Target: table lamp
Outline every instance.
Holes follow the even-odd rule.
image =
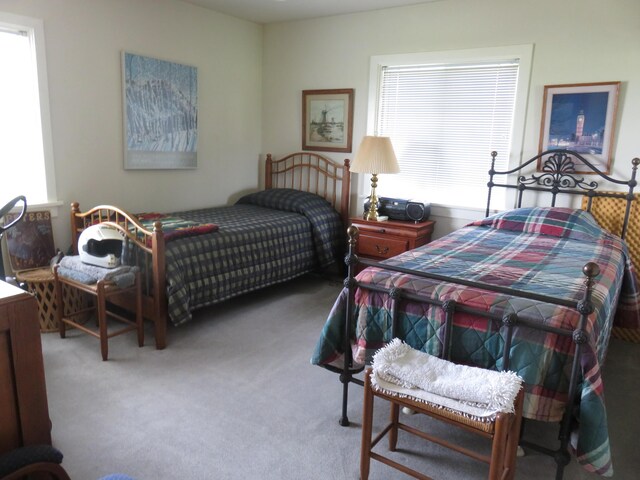
[[[371,173],[371,191],[369,199],[370,203],[369,210],[365,213],[364,220],[378,221],[378,216],[377,206],[378,204],[378,198],[376,194],[377,180],[377,175],[383,173],[399,173],[400,169],[389,137],[371,136],[365,136],[362,141],[350,170],[356,173]]]

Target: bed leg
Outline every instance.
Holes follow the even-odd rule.
[[[350,424],[347,414],[348,392],[349,383],[353,380],[349,368],[352,362],[352,355],[350,341],[351,327],[352,323],[353,301],[357,284],[355,280],[355,268],[358,263],[358,258],[355,252],[358,234],[358,228],[354,226],[350,226],[347,230],[348,242],[348,252],[345,258],[345,264],[347,268],[347,276],[344,281],[344,286],[348,291],[346,303],[344,334],[344,349],[343,370],[339,377],[343,385],[342,414],[341,418],[339,422],[341,426],[349,426]]]
[[[564,470],[566,466],[570,462],[570,457],[567,451],[559,450],[554,457],[555,461],[556,461],[557,465],[555,480],[563,480]]]
[[[167,318],[164,316],[159,316],[154,320],[155,333],[156,349],[159,350],[166,348],[167,343],[166,339],[167,335]]]
[[[587,342],[588,337],[585,331],[588,317],[594,310],[592,299],[592,295],[595,279],[600,273],[600,268],[595,262],[589,262],[583,267],[582,271],[586,278],[584,283],[585,287],[583,298],[577,305],[577,309],[580,314],[580,321],[572,336],[575,344],[575,348],[568,393],[568,398],[570,402],[575,401],[578,387],[578,378],[580,370],[580,359],[583,344]],[[559,435],[560,447],[554,456],[557,465],[556,476],[556,480],[562,480],[565,466],[569,464],[570,458],[569,447],[568,447],[571,428],[572,410],[572,406],[571,402],[565,409]]]
[[[340,376],[340,380],[343,385],[342,410],[342,415],[339,421],[339,424],[344,427],[350,426],[350,422],[347,415],[348,393],[348,389],[350,381],[350,374],[341,373]]]

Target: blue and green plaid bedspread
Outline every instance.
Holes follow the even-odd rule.
[[[214,224],[219,227],[215,232],[175,239],[166,244],[166,275],[169,318],[176,326],[190,320],[194,310],[217,303],[235,296],[294,278],[303,274],[329,265],[342,255],[344,242],[342,222],[339,215],[326,200],[313,194],[286,189],[272,189],[245,196],[235,205],[172,213],[171,216],[204,224]]]
[[[535,208],[510,211],[470,225],[430,244],[390,259],[384,263],[447,276],[577,301],[582,298],[585,278],[581,270],[587,262],[596,262],[600,268],[593,294],[595,309],[588,322],[589,342],[583,350],[578,440],[575,446],[578,461],[588,470],[610,477],[612,471],[601,368],[604,359],[613,322],[629,328],[640,328],[639,299],[634,272],[623,242],[602,230],[587,212],[559,208],[547,209]],[[525,417],[545,421],[560,421],[566,404],[573,348],[572,338],[516,326],[511,352],[511,367],[526,380]],[[359,273],[359,280],[388,287],[393,286],[443,301],[449,299],[488,311],[503,313],[515,312],[527,319],[570,330],[577,326],[580,316],[575,310],[449,283],[443,283],[370,267]],[[387,296],[363,289],[356,291],[352,346],[353,360],[361,365],[369,362],[374,352],[391,340],[391,322]],[[502,363],[503,340],[497,328],[470,314],[457,313],[454,320],[452,351],[452,360],[495,368]],[[432,353],[438,347],[438,331],[443,319],[442,309],[403,301],[399,318],[399,336],[415,348]],[[342,366],[346,290],[340,295],[333,307],[311,359],[312,364]]]

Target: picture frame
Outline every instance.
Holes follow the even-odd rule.
[[[124,139],[124,168],[129,170],[152,169],[197,169],[197,145],[198,91],[197,68],[195,67],[126,52],[122,52]]]
[[[565,149],[578,152],[594,166],[604,173],[609,175],[611,168],[614,136],[617,114],[619,90],[621,81],[592,83],[557,85],[546,85],[544,91],[539,148],[539,153],[550,150]],[[575,158],[575,173],[594,174],[593,170]],[[537,170],[541,170],[544,160],[540,158]]]
[[[27,211],[23,218],[11,229],[6,231],[7,252],[11,267],[14,272],[31,270],[48,266],[55,252],[51,215],[50,210],[42,211]],[[11,223],[20,214],[16,213],[6,213],[5,218],[5,224]]]
[[[302,95],[302,150],[341,152],[352,152],[352,144],[354,97],[354,89],[334,89],[330,90],[303,90]]]

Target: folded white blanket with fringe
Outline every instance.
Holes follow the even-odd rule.
[[[389,344],[378,351],[373,358],[372,371],[372,382],[376,387],[464,413],[482,419],[489,419],[499,412],[513,412],[515,399],[522,385],[522,378],[510,371],[500,372],[456,364],[414,349],[396,337]]]

